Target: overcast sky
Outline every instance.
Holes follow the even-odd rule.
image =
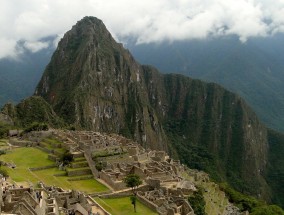
[[[49,44],[39,41],[43,38],[53,35],[59,35],[58,39],[79,20],[85,16],[95,16],[102,20],[114,36],[121,39],[131,36],[137,39],[137,43],[143,43],[180,40],[222,35],[238,35],[241,41],[245,42],[249,37],[268,36],[278,32],[284,32],[284,0],[142,0],[138,1],[134,0],[0,0],[0,58],[7,57],[15,57],[21,53],[21,49],[17,48],[16,43],[20,41],[24,42],[24,47],[30,51],[35,52],[47,47]]]

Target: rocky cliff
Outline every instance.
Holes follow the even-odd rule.
[[[269,198],[269,189],[263,176],[266,168],[268,146],[266,129],[259,121],[254,113],[240,97],[215,84],[210,84],[179,75],[162,75],[153,67],[140,65],[124,47],[115,41],[107,30],[102,21],[92,17],[85,17],[69,30],[60,42],[36,89],[35,95],[42,96],[65,121],[80,128],[90,129],[99,131],[119,133],[135,139],[147,148],[166,150],[190,166],[209,171],[214,178],[221,180],[229,180],[235,187],[262,197]]]

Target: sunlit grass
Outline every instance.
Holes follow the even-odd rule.
[[[141,203],[137,200],[136,207],[137,212],[135,213],[129,197],[117,198],[105,199],[97,198],[94,199],[103,207],[109,212],[113,215],[126,215],[124,214],[131,215],[156,215],[157,213],[153,211]]]
[[[15,169],[7,167],[2,167],[7,169],[9,176],[16,182],[30,182],[36,184],[40,181],[48,185],[58,186],[64,189],[73,189],[78,190],[89,193],[101,192],[108,191],[108,188],[94,179],[90,179],[78,181],[68,181],[68,176],[54,176],[54,174],[65,173],[65,171],[62,171],[57,168],[52,168],[43,170],[35,171],[30,171],[29,168],[34,167],[38,167],[47,166],[55,163],[52,161],[48,160],[48,154],[41,151],[35,148],[18,148],[14,149],[8,153],[0,156],[0,160],[17,165]]]

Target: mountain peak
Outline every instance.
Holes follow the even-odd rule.
[[[218,177],[235,182],[241,178],[244,183],[240,183],[244,188],[243,184],[253,187],[254,194],[264,196],[265,192],[254,187],[263,187],[265,191],[267,187],[260,173],[264,171],[266,163],[267,141],[266,131],[253,112],[245,104],[241,98],[214,84],[208,84],[179,75],[163,75],[151,67],[143,66],[136,62],[130,53],[114,40],[100,20],[93,17],[85,17],[65,34],[45,71],[36,91],[36,95],[40,95],[51,104],[57,114],[67,122],[81,128],[111,133],[118,133],[134,139],[139,142],[146,148],[169,151],[173,154],[179,154],[180,160],[197,168],[210,171],[208,167],[212,167],[211,172],[218,172]],[[208,153],[204,155],[204,148],[208,149]],[[255,180],[250,180],[252,172]],[[241,156],[234,156],[237,151]],[[238,175],[230,174],[237,171]]]
[[[91,31],[91,33],[98,33],[104,31],[104,32],[108,32],[102,20],[98,19],[98,18],[90,16],[86,16],[80,20],[72,27],[71,32],[74,31],[80,32],[81,33],[85,33],[89,31]]]

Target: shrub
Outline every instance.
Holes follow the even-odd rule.
[[[251,215],[277,215],[275,214],[280,215],[284,215],[284,211],[279,207],[275,205],[269,205],[267,206],[268,205],[259,207],[253,209]]]
[[[0,168],[0,174],[5,177],[8,177],[9,176],[7,170]]]
[[[101,162],[97,162],[95,165],[95,168],[100,172],[103,168],[103,166]]]
[[[28,133],[26,132],[37,131],[48,130],[48,125],[46,123],[42,123],[34,122],[28,126],[24,131],[24,132]]]
[[[60,161],[64,163],[63,164],[64,166],[70,164],[74,159],[73,155],[68,151],[67,151],[63,154],[62,155],[60,158]]]
[[[207,214],[205,212],[205,204],[206,204],[203,196],[203,192],[200,187],[194,194],[194,195],[189,197],[188,200],[196,215],[203,215]]]
[[[221,184],[220,187],[226,194],[229,199],[229,201],[233,203],[242,211],[248,211],[251,213],[253,209],[261,206],[265,205],[265,203],[257,199],[243,194],[237,191],[232,188],[227,184]]]
[[[11,130],[11,126],[1,123],[0,124],[0,138],[8,137],[7,136],[7,135],[9,131],[10,128]]]

